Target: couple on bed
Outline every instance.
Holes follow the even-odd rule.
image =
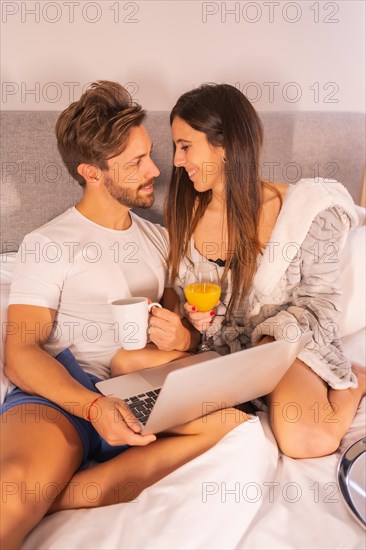
[[[166,230],[129,212],[132,207],[149,208],[154,202],[154,181],[160,171],[151,158],[152,142],[144,126],[145,113],[118,83],[103,81],[93,84],[78,101],[69,106],[58,119],[56,130],[59,152],[70,174],[84,188],[80,203],[25,237],[21,247],[35,254],[27,254],[25,263],[19,253],[11,290],[8,323],[21,329],[6,336],[6,373],[16,387],[6,399],[2,409],[2,475],[5,491],[2,501],[2,548],[16,548],[45,514],[64,509],[100,506],[134,499],[144,489],[209,448],[249,416],[240,410],[224,416],[219,411],[159,435],[140,435],[141,427],[122,400],[98,394],[95,385],[97,380],[170,361],[187,353],[198,345],[203,327],[210,325],[210,346],[223,354],[285,337],[289,326],[312,332],[312,339],[267,400],[273,430],[282,451],[292,457],[318,457],[335,451],[353,419],[366,384],[362,373],[344,357],[335,326],[340,312],[339,262],[328,263],[330,242],[338,252],[356,218],[351,198],[343,186],[335,182],[300,181],[296,186],[262,181],[259,169],[263,127],[254,109],[242,93],[230,85],[206,85],[182,95],[171,112],[171,124],[174,147],[174,167],[166,207]],[[164,305],[151,311],[149,335],[151,343],[142,351],[119,350],[110,326],[110,304],[113,299],[132,296],[145,296]],[[222,287],[221,301],[213,311],[201,313],[185,302],[182,289],[188,264],[206,260],[218,262]],[[301,418],[295,423],[286,421],[281,412],[290,401],[301,406]],[[85,489],[91,484],[98,489],[91,499]],[[288,242],[299,243],[292,254],[288,250]],[[318,405],[319,418],[314,418],[314,403]],[[46,252],[57,245],[57,256]],[[98,463],[84,469],[90,458]],[[333,423],[325,422],[331,411]]]

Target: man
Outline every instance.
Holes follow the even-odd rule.
[[[56,127],[59,152],[69,172],[83,186],[83,197],[79,203],[25,238],[20,249],[9,301],[8,322],[20,329],[8,335],[6,345],[6,374],[17,387],[7,398],[2,409],[2,444],[1,471],[5,496],[1,514],[2,548],[16,548],[45,514],[63,509],[100,506],[133,499],[144,489],[189,460],[205,451],[245,418],[245,414],[228,415],[226,422],[216,413],[169,431],[170,437],[157,438],[153,435],[140,435],[140,425],[122,400],[97,394],[94,386],[95,380],[109,377],[109,364],[119,345],[111,325],[111,302],[124,296],[141,295],[158,302],[163,294],[166,271],[167,241],[165,230],[129,212],[132,207],[150,207],[154,201],[153,186],[159,171],[150,156],[152,144],[142,123],[146,114],[139,105],[133,104],[128,93],[116,83],[101,81],[92,85],[77,102],[70,105],[59,117]],[[166,332],[170,349],[189,349],[190,333],[175,313],[163,308],[151,339],[157,343],[162,342]],[[84,489],[91,483],[99,490],[91,503]],[[101,463],[90,469],[82,468],[90,458]]]

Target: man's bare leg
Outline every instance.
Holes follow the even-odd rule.
[[[135,447],[106,462],[76,473],[70,482],[70,488],[66,488],[55,501],[48,512],[54,512],[67,509],[95,507],[130,501],[134,499],[145,489],[158,481],[176,469],[209,449],[235,427],[249,419],[248,415],[236,409],[224,409],[170,430],[162,435],[153,443],[143,448]],[[93,495],[93,500],[88,502],[85,498],[85,487],[89,487],[92,482],[98,489],[98,494]]]
[[[1,469],[2,491],[0,520],[1,548],[14,550],[19,548],[26,535],[36,526],[46,513],[51,503],[64,488],[77,470],[82,460],[83,448],[79,435],[69,420],[58,411],[44,405],[34,405],[24,404],[13,408],[2,414],[0,418],[1,440]]]

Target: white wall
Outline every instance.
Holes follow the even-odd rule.
[[[150,110],[170,109],[180,94],[203,82],[227,82],[240,87],[259,110],[318,110],[365,111],[365,2],[360,0],[314,1],[234,1],[224,2],[135,0],[131,1],[101,0],[97,2],[85,0],[1,1],[2,40],[1,55],[2,108],[8,110],[60,110],[79,97],[86,84],[97,79],[116,80],[127,85],[134,97]]]

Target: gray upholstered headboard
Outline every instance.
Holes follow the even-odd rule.
[[[34,111],[14,112],[2,112],[1,127],[1,252],[16,250],[25,234],[53,218],[76,202],[81,194],[81,188],[68,174],[62,163],[57,151],[54,133],[54,127],[59,113]],[[360,113],[267,112],[260,113],[264,124],[265,140],[262,163],[262,177],[266,179],[295,183],[299,178],[320,176],[339,180],[347,187],[356,202],[360,199],[365,163],[365,124],[364,115]],[[168,112],[150,112],[146,124],[154,143],[153,157],[162,173],[156,184],[156,202],[152,209],[139,213],[153,221],[162,221],[162,208],[172,166],[172,145],[170,133]]]

